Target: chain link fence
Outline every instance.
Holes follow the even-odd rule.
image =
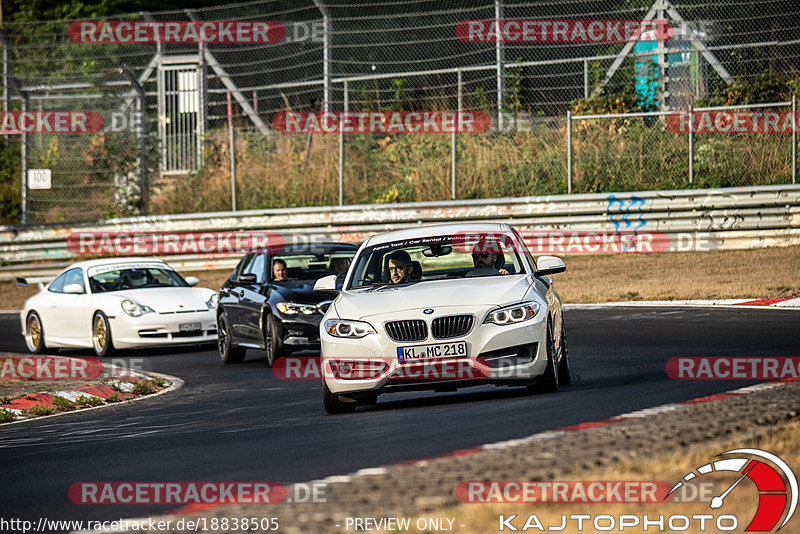
[[[263,0],[202,9],[119,15],[112,21],[51,21],[2,24],[4,110],[44,114],[59,111],[99,113],[103,121],[92,133],[35,129],[20,135],[4,123],[4,144],[20,148],[22,165],[8,194],[22,199],[20,219],[4,199],[4,222],[28,224],[84,220],[140,214],[228,210],[235,193],[238,209],[315,205],[477,198],[579,192],[784,183],[791,181],[796,147],[790,135],[697,135],[691,184],[686,136],[670,131],[662,117],[577,121],[568,133],[567,111],[576,115],[685,110],[691,106],[783,102],[800,89],[800,36],[796,5],[782,1],[727,0],[717,3],[657,0],[534,2],[472,0],[351,3],[347,1]],[[492,118],[492,128],[478,134],[281,134],[272,124],[279,112],[479,110]],[[18,180],[27,170],[50,169],[51,189],[28,189]],[[201,33],[203,23],[211,23],[214,39],[191,39],[187,27]],[[625,21],[644,21],[633,38],[625,38]],[[647,32],[660,32],[666,24],[670,32],[649,39]],[[232,125],[235,140],[232,159],[228,125]]]

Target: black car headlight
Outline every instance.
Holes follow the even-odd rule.
[[[521,304],[506,307],[490,312],[483,323],[492,323],[498,325],[516,324],[531,319],[536,316],[540,306],[535,302]]]
[[[373,327],[367,322],[349,320],[335,319],[330,319],[325,322],[325,329],[330,336],[345,338],[362,338],[369,334],[377,333]]]
[[[279,302],[276,307],[280,313],[287,315],[298,315],[296,314],[311,315],[319,312],[315,305],[294,303],[290,302]]]

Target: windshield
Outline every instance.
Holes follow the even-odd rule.
[[[306,280],[311,281],[333,274],[344,276],[348,269],[356,250],[345,250],[343,251],[332,251],[327,253],[279,255],[273,256],[270,267],[270,279],[275,282]]]
[[[165,287],[189,287],[185,280],[176,272],[165,268],[146,267],[139,268],[109,270],[92,275],[89,278],[92,293],[98,293],[124,290]]]
[[[401,284],[455,278],[465,278],[522,274],[526,272],[518,248],[511,236],[502,234],[484,234],[436,236],[398,241],[365,248],[356,261],[353,275],[348,285],[348,289],[387,284]]]

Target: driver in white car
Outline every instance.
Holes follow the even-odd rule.
[[[490,269],[495,270],[501,274],[509,274],[508,270],[502,267],[502,252],[498,243],[494,241],[490,242],[484,238],[473,246],[472,257],[475,270],[482,269]]]

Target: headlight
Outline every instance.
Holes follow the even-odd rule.
[[[213,310],[217,308],[218,304],[219,296],[217,293],[215,293],[211,295],[211,296],[205,303],[207,307],[209,310]]]
[[[508,307],[493,311],[487,317],[484,322],[500,325],[514,324],[522,322],[532,318],[537,314],[539,307],[538,303],[532,302]]]
[[[280,313],[287,315],[292,315],[299,314],[310,315],[318,312],[315,305],[304,304],[300,304],[289,302],[279,302],[276,306]]]
[[[330,319],[325,322],[325,330],[332,336],[346,338],[362,338],[369,334],[377,333],[369,323],[360,321],[356,321],[336,319]]]
[[[143,306],[130,300],[125,300],[121,301],[121,306],[124,312],[128,315],[132,317],[138,317],[146,313],[152,313],[155,311],[147,306]]]

